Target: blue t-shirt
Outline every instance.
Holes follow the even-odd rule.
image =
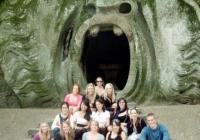
[[[90,138],[89,135],[90,132],[85,132],[82,137],[82,140],[90,140],[94,138]],[[102,134],[98,133],[97,136],[96,140],[105,140],[105,138]]]
[[[158,124],[156,129],[153,129],[148,126],[143,129],[140,136],[140,140],[169,140],[170,138],[169,139],[169,134],[167,129],[164,125],[160,124]]]

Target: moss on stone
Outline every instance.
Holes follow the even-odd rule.
[[[178,0],[179,6],[180,6],[179,11],[180,13],[184,13],[187,17],[188,18],[187,22],[188,24],[188,28],[192,33],[200,31],[200,21],[198,20],[197,11],[195,11],[194,7],[193,7],[184,1],[182,0]]]
[[[112,15],[118,24],[122,26],[131,24],[127,34],[132,42],[131,51],[131,58],[130,79],[126,84],[129,89],[122,90],[122,96],[126,96],[129,101],[134,101],[138,103],[155,103],[164,101],[186,103],[199,103],[198,85],[195,83],[197,78],[191,77],[181,78],[179,75],[180,92],[170,90],[171,87],[164,89],[160,86],[161,82],[159,84],[158,60],[161,58],[155,54],[155,50],[166,51],[164,47],[154,43],[158,43],[154,40],[157,37],[150,31],[143,14],[144,6],[148,6],[152,13],[153,19],[150,19],[155,29],[158,28],[158,23],[157,14],[161,8],[157,7],[155,0],[126,0],[135,6],[134,12],[126,13],[120,13],[117,6],[124,1],[108,0],[97,1],[71,0],[57,0],[59,1],[50,0],[46,1],[42,0],[23,0],[7,1],[4,0],[0,2],[0,62],[1,66],[0,79],[0,91],[1,95],[0,106],[10,106],[12,102],[14,106],[20,107],[41,106],[43,107],[54,106],[62,100],[65,93],[70,91],[73,83],[80,82],[83,90],[85,87],[85,79],[80,66],[81,45],[77,47],[76,41],[84,40],[84,38],[79,38],[75,39],[80,26],[87,20],[91,20],[88,24],[99,24],[95,20],[101,20],[102,23],[113,24],[113,22],[104,20],[101,16],[108,14],[107,18]],[[191,33],[195,44],[189,44],[188,48],[194,49],[199,44],[197,40],[198,34],[200,27],[197,14],[194,8],[183,0],[178,0],[180,8],[179,11],[180,15],[184,16],[188,19],[186,27]],[[186,89],[184,83],[193,83],[198,88],[192,88],[187,91],[181,89]],[[190,63],[180,68],[187,70],[192,66]],[[69,35],[70,40],[68,46],[66,46],[66,36]],[[66,49],[67,53],[63,58],[63,50]],[[95,14],[99,14],[95,19],[91,19]],[[184,54],[188,50],[182,50]],[[199,59],[192,59],[199,62]],[[200,0],[195,0],[198,4]],[[183,57],[181,61],[186,61]],[[170,57],[167,61],[171,61]]]

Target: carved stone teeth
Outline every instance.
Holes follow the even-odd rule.
[[[121,30],[122,29],[117,26],[113,26],[113,33],[118,36],[121,36],[123,33],[123,31]]]
[[[92,37],[96,37],[98,35],[100,28],[99,26],[95,26],[90,29],[90,34]]]

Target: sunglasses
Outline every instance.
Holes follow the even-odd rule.
[[[95,81],[98,82],[104,82],[102,81]]]

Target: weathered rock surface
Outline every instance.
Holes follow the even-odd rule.
[[[117,55],[116,59],[119,60],[127,56],[128,66],[120,71],[121,65],[123,66],[123,62],[114,67],[119,70],[114,73],[107,73],[106,69],[101,69],[105,74],[105,78],[106,82],[112,82],[118,86],[118,81],[112,81],[109,76],[116,74],[114,78],[120,81],[124,75],[126,75],[118,92],[118,97],[123,96],[127,98],[127,100],[139,103],[153,104],[158,103],[163,104],[163,102],[167,103],[200,104],[200,13],[200,0],[128,0],[124,1],[120,0],[50,0],[46,1],[42,0],[0,0],[0,7],[0,98],[0,107],[44,107],[55,106],[62,100],[65,93],[70,92],[73,83],[80,83],[83,92],[87,82],[93,82],[96,72],[94,75],[86,70],[87,62],[84,57],[85,41],[89,35],[98,37],[98,32],[114,31],[115,36],[125,35],[129,46],[127,55]],[[99,63],[95,64],[109,68],[115,65],[110,62],[108,65]],[[111,48],[111,53],[105,52],[101,53],[103,56],[108,53],[110,56],[115,50]],[[96,62],[97,57],[95,56],[92,62]],[[88,80],[88,75],[94,76]],[[94,54],[99,55],[99,51]],[[111,58],[105,57],[109,60]]]

